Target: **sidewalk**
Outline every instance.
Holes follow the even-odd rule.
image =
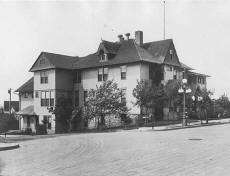
[[[14,149],[19,148],[19,144],[13,143],[4,143],[0,142],[0,151],[10,150]]]
[[[183,127],[182,128],[182,124],[176,124],[160,126],[156,126],[152,129],[152,127],[141,127],[138,129],[136,130],[141,131],[150,131],[154,130],[155,131],[160,131],[175,130],[180,129],[191,128],[207,126],[223,124],[230,123],[230,118],[225,118],[227,119],[210,120],[209,121],[207,125],[205,120],[204,119],[202,125],[200,121],[188,123],[187,126]]]

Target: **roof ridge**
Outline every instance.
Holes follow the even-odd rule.
[[[70,57],[71,60],[73,58],[77,56],[71,56],[62,54],[49,52],[45,51],[42,51],[41,54],[48,54],[57,55],[61,56]]]
[[[158,42],[160,42],[172,40],[172,41],[174,40],[170,38],[170,39],[159,40],[150,42],[142,43],[144,44],[148,44]]]

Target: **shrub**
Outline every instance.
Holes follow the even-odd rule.
[[[46,125],[42,124],[44,125],[38,124],[36,127],[36,134],[41,135],[47,134],[47,130]]]
[[[25,134],[30,135],[32,134],[32,129],[28,127],[28,128],[25,129]]]

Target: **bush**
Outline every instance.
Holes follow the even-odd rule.
[[[25,134],[30,135],[32,134],[32,129],[28,127],[28,128],[25,129]]]
[[[36,126],[36,134],[41,135],[47,134],[47,130],[46,125],[43,124],[43,125],[40,124]]]

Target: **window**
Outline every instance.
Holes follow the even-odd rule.
[[[48,72],[47,71],[44,71],[40,72],[40,83],[43,84],[47,84],[48,82]]]
[[[77,91],[79,90],[75,91],[75,107],[78,107],[79,105],[79,91]]]
[[[172,61],[173,58],[173,50],[170,50],[170,57]]]
[[[177,77],[177,70],[174,70],[173,74],[174,72],[173,76],[173,80],[174,78],[176,81]]]
[[[30,118],[31,117],[27,116],[27,126],[29,129],[30,125]]]
[[[185,76],[185,71],[183,71],[182,73],[182,77],[184,80]]]
[[[98,73],[98,81],[102,81],[103,71],[103,69],[101,68],[99,68]]]
[[[49,106],[49,93],[51,92],[47,92],[43,91],[41,93],[41,106]]]
[[[28,98],[28,93],[24,93],[24,98]]]
[[[173,71],[173,67],[171,66],[167,66],[167,71]]]
[[[35,91],[35,98],[39,98],[39,91]]]
[[[107,81],[108,79],[108,72],[109,72],[108,68],[99,68],[98,71],[98,79],[99,83],[101,81]]]
[[[84,91],[84,101],[85,103],[88,95],[88,92],[86,91]]]
[[[205,78],[202,79],[202,84],[205,84]]]
[[[121,91],[121,101],[122,103],[126,103],[126,88],[122,88]]]
[[[121,66],[121,80],[125,80],[126,79],[126,75],[127,69],[126,64],[125,66]]]
[[[50,106],[54,106],[54,91],[51,91],[50,94]]]
[[[78,70],[74,72],[74,78],[73,76],[74,82],[75,83],[81,83],[81,72],[82,71]]]
[[[49,116],[45,115],[44,117],[43,115],[43,122],[45,126],[46,124],[47,129],[51,129],[52,127],[51,119],[52,121],[51,116]]]
[[[108,79],[108,68],[104,68],[103,71],[103,81],[107,81]]]
[[[100,60],[101,62],[109,60],[108,59],[108,55],[105,53],[101,53],[100,58]]]
[[[45,63],[45,59],[43,57],[40,61],[40,65],[44,65]]]

